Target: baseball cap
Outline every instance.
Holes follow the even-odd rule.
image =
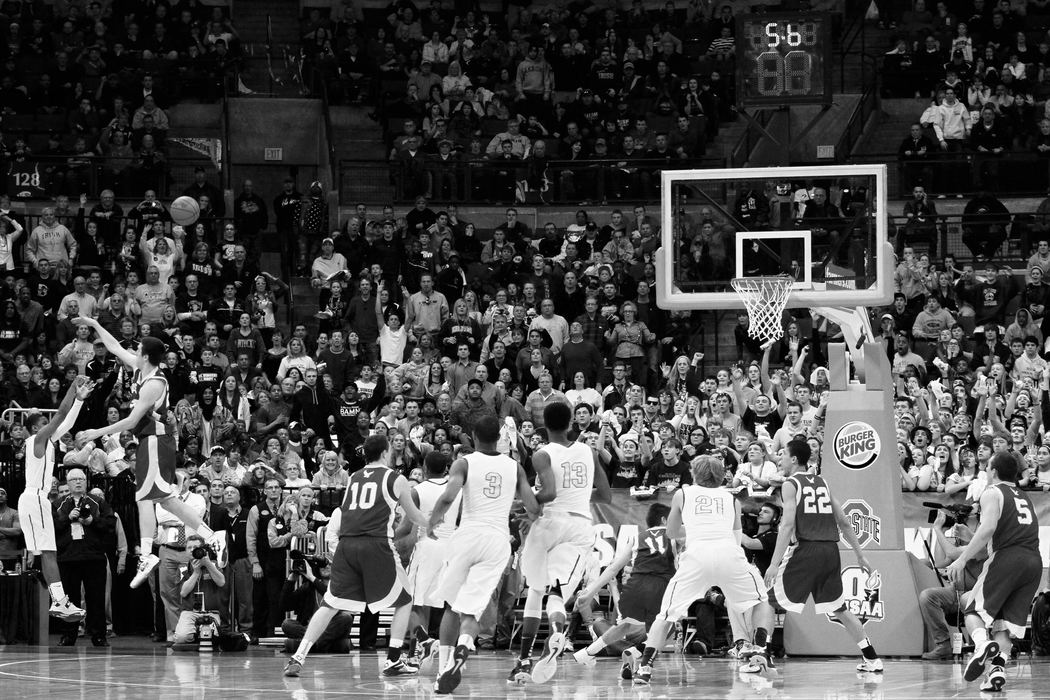
[[[623,64],[622,68],[625,70],[629,68],[633,70],[634,68],[635,70],[635,65],[632,61],[628,61]]]
[[[886,313],[881,316],[881,320],[885,320],[888,319],[893,320],[894,317],[890,314]]]
[[[219,453],[226,454],[225,448],[221,445],[215,445],[210,450],[209,454],[214,454]]]

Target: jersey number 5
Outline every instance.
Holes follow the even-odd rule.
[[[1033,521],[1032,513],[1027,501],[1020,498],[1015,498],[1015,507],[1017,511],[1017,519],[1020,524],[1025,525],[1031,524]]]
[[[826,488],[822,486],[818,487],[806,486],[802,487],[803,501],[803,513],[809,513],[830,514],[832,511],[830,497]]]
[[[373,482],[367,482],[362,485],[356,482],[350,484],[345,503],[346,510],[350,510],[361,509],[366,510],[372,508],[376,501],[377,489],[377,485]]]

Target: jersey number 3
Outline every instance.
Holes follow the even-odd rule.
[[[809,486],[802,487],[803,503],[803,513],[809,513],[830,514],[832,511],[830,497],[827,489],[822,486],[817,487]]]
[[[501,495],[502,487],[502,476],[496,472],[491,472],[485,475],[485,479],[487,485],[483,490],[483,494],[487,497],[492,499],[497,498]]]

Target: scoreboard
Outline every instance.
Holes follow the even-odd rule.
[[[738,16],[736,37],[737,79],[737,96],[741,105],[780,105],[804,103],[830,104],[832,56],[831,19],[829,14],[800,12]]]

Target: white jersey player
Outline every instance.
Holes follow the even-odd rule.
[[[30,416],[27,426],[31,434],[25,444],[25,464],[26,486],[18,501],[18,512],[27,550],[40,558],[41,570],[47,583],[52,602],[50,614],[70,622],[76,622],[83,618],[84,611],[70,602],[61,582],[57,561],[56,537],[49,494],[54,476],[56,438],[68,433],[74,425],[84,402],[94,388],[94,383],[82,376],[74,381],[55,414],[48,423],[41,413]]]
[[[414,631],[410,643],[409,656],[417,667],[426,667],[438,650],[437,641],[430,639],[427,630],[431,609],[443,607],[444,601],[437,593],[439,578],[444,566],[448,541],[456,530],[456,522],[459,516],[461,498],[457,497],[447,511],[443,519],[435,524],[432,537],[423,529],[419,529],[408,571],[409,587],[413,597],[413,618],[410,624]],[[449,479],[447,475],[449,462],[446,456],[438,452],[430,452],[424,461],[424,469],[427,479],[414,487],[413,499],[428,521],[437,503],[446,490]],[[405,519],[399,529],[399,535],[407,534],[412,528],[411,522]]]
[[[564,601],[573,594],[582,581],[587,559],[593,547],[594,532],[591,514],[592,491],[598,489],[597,500],[608,502],[610,498],[609,484],[592,448],[585,443],[570,441],[566,435],[572,419],[572,412],[568,404],[554,403],[544,408],[544,420],[551,441],[532,456],[539,490],[536,497],[543,506],[543,514],[530,528],[523,545],[520,563],[528,590],[522,629],[522,646],[518,661],[508,678],[509,682],[522,683],[528,679],[542,684],[554,676],[557,658],[565,648],[567,618]],[[547,596],[546,607],[551,630],[544,653],[534,666],[530,657],[539,626],[545,592]]]
[[[772,620],[772,612],[767,603],[766,590],[759,572],[749,564],[740,545],[741,536],[740,507],[733,494],[720,487],[724,479],[724,465],[718,457],[704,455],[692,460],[691,469],[694,484],[683,487],[673,496],[666,531],[668,538],[679,539],[684,531],[686,548],[679,560],[679,568],[668,584],[661,605],[661,609],[650,629],[639,666],[633,675],[635,685],[646,685],[650,683],[654,658],[658,650],[663,648],[670,626],[686,615],[691,604],[705,595],[714,586],[719,587],[725,596],[726,604],[741,613],[755,608],[756,646],[760,641],[763,648]]]
[[[498,452],[499,422],[493,414],[476,421],[474,431],[476,451],[455,461],[452,466],[447,487],[430,515],[431,528],[435,535],[458,499],[463,496],[459,528],[443,543],[447,554],[437,594],[447,605],[441,628],[441,672],[435,688],[439,694],[449,694],[459,685],[465,660],[474,649],[474,640],[479,630],[478,619],[486,608],[506,569],[511,555],[509,520],[515,495],[519,496],[528,512],[535,515],[539,508],[522,467],[514,460]]]

